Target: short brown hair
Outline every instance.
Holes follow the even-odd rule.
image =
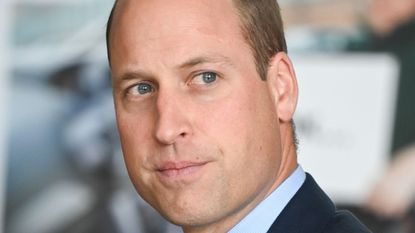
[[[268,64],[272,56],[281,51],[287,52],[287,47],[285,39],[282,20],[279,6],[276,0],[233,0],[233,2],[238,11],[242,32],[246,41],[250,46],[255,59],[257,70],[262,80],[266,79]]]
[[[284,34],[283,25],[280,13],[280,9],[276,0],[232,0],[237,10],[241,25],[243,35],[246,41],[250,46],[255,60],[258,73],[263,80],[265,80],[269,61],[272,56],[277,53],[282,51],[287,52],[287,48]],[[117,0],[112,9],[107,25],[106,38],[108,58],[110,62],[110,55],[109,44],[112,21],[117,2]]]

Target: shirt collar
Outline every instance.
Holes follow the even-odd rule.
[[[282,183],[268,196],[261,202],[244,218],[227,233],[251,232],[262,233],[266,233],[276,219],[280,214],[284,208],[300,188],[304,182],[306,177],[304,170],[299,165],[296,170]]]

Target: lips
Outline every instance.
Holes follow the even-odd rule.
[[[193,174],[197,173],[209,162],[197,162],[185,161],[182,161],[178,162],[167,162],[163,163],[158,167],[157,168],[157,172],[163,176],[173,178],[190,176]]]

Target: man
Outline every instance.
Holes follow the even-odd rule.
[[[183,227],[184,232],[239,232],[246,233],[279,232],[283,233],[298,232],[369,232],[350,213],[336,212],[333,204],[312,179],[297,164],[292,118],[297,103],[297,85],[293,67],[286,53],[286,46],[278,6],[273,0],[244,1],[240,0],[118,0],[109,21],[107,35],[108,50],[113,80],[113,88],[117,119],[125,161],[131,179],[140,195],[168,220]]]

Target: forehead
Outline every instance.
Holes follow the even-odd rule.
[[[189,23],[197,21],[204,21],[205,23],[208,21],[222,20],[226,18],[230,20],[235,18],[236,12],[232,0],[175,0],[171,1],[159,0],[118,0],[117,4],[116,19],[125,18],[143,23],[151,23],[155,25],[160,22],[173,25],[182,21],[181,19],[185,18]],[[169,21],[170,18],[174,21]],[[214,25],[217,27],[221,25]]]
[[[237,39],[242,41],[242,35],[237,12],[232,3],[232,0],[177,0],[173,1],[157,0],[119,0],[112,25],[110,45],[111,53],[115,61],[120,60],[116,57],[126,59],[126,56],[134,50],[135,55],[143,49],[150,49],[155,52],[169,51],[175,47],[186,44],[193,45],[193,49],[198,48],[198,43],[202,43],[204,39],[218,40],[218,42],[229,42]]]

